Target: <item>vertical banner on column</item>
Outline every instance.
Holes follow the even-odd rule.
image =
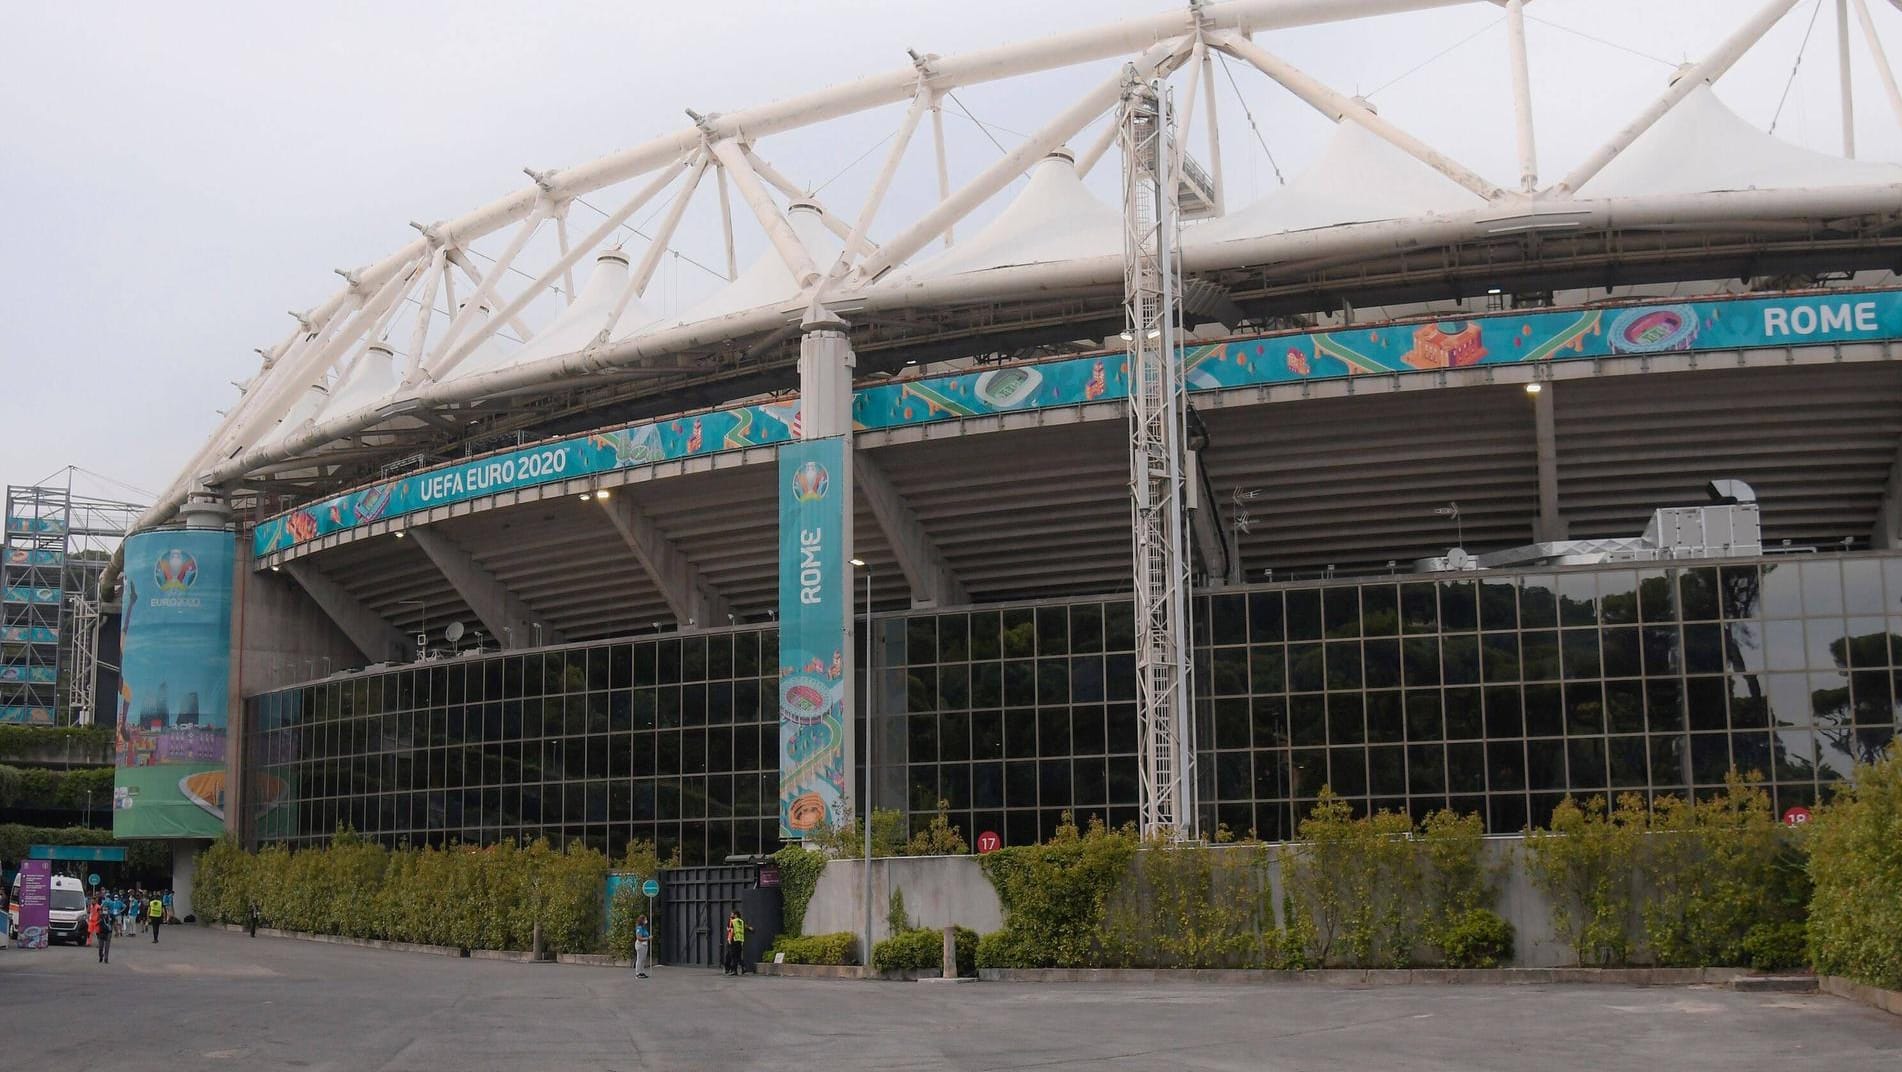
[[[125,540],[121,670],[114,803],[114,834],[119,837],[215,838],[224,831],[225,758],[235,536],[222,530],[161,530],[136,534]]]
[[[19,943],[21,948],[46,948],[49,939],[51,882],[51,860],[20,860],[17,906],[19,914],[18,921]]]
[[[780,589],[779,598],[780,825],[782,838],[801,839],[823,825],[838,829],[850,820],[848,745],[846,647],[851,610],[847,511],[850,507],[846,439],[841,437],[785,444],[779,454]]]

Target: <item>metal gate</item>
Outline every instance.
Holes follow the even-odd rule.
[[[774,897],[763,899],[759,885],[759,867],[745,863],[720,867],[677,867],[660,872],[660,900],[653,913],[660,924],[658,962],[672,966],[717,967],[721,961],[721,939],[726,936],[728,912],[739,908],[747,921],[747,956],[754,959],[780,932],[780,912],[776,888],[769,888]]]

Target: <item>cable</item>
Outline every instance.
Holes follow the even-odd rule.
[[[716,270],[680,252],[670,244],[666,250],[724,282],[731,282],[725,273]],[[654,241],[653,237],[638,227],[630,226],[624,222],[618,227],[650,243]],[[607,219],[611,214],[592,204],[583,198],[577,196],[573,200]],[[658,214],[661,209],[657,208],[654,214]]]
[[[815,196],[846,173],[851,170],[896,136],[895,131],[876,142],[856,158],[818,186],[808,191],[808,196]]]
[[[1796,54],[1789,76],[1781,94],[1767,132],[1773,135],[1788,96],[1796,78],[1802,59],[1821,11],[1822,5],[1820,0],[1815,0],[1812,11],[1812,15]]]
[[[1502,16],[1456,42],[1361,96],[1370,98],[1424,68],[1504,22],[1506,17]]]
[[[1265,140],[1229,65],[1226,54],[1216,53],[1251,129],[1255,135],[1274,172],[1278,184],[1286,185],[1285,178]]]
[[[976,118],[952,92],[947,91],[944,96],[959,108],[963,115],[980,128],[986,136],[1000,152],[1007,155],[1008,151],[991,132],[990,127]],[[1019,132],[1013,131],[1000,126],[997,128],[1027,141],[1027,136]]]
[[[1552,28],[1665,66],[1674,69],[1678,67],[1678,63],[1599,37],[1528,13],[1524,15],[1526,21],[1536,22]]]

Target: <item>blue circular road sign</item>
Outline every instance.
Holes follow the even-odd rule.
[[[660,891],[660,883],[655,879],[651,878],[644,881],[641,888],[644,896],[651,898],[657,896]]]
[[[91,886],[96,887],[100,885],[101,881],[100,877],[97,873],[93,873],[88,876],[88,884]]]

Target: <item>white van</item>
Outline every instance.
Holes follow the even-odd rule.
[[[48,937],[49,944],[64,942],[83,944],[87,937],[86,923],[88,906],[84,887],[80,879],[72,876],[56,875],[51,878]],[[20,880],[16,873],[11,892],[11,919],[8,924],[15,938],[19,938],[19,908]]]

